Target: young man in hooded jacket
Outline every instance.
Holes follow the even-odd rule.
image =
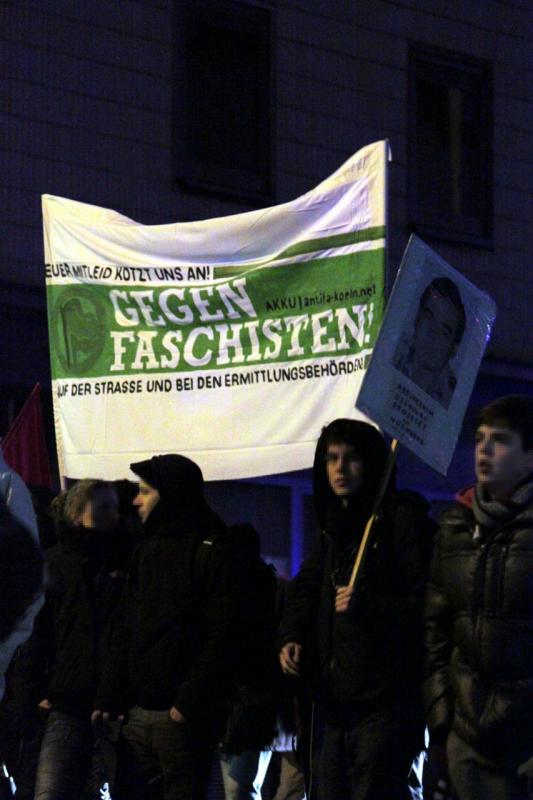
[[[427,503],[415,493],[388,491],[357,595],[347,588],[356,553],[374,502],[387,457],[386,443],[373,425],[339,418],[324,429],[317,444],[314,466],[314,501],[322,531],[317,547],[295,578],[279,634],[280,662],[285,673],[310,679],[317,713],[324,725],[323,738],[318,758],[317,800],[405,800],[408,796],[408,775],[413,759],[422,748],[424,727],[420,692],[422,652],[422,601],[431,544],[431,525],[426,515]]]
[[[100,685],[93,721],[97,724],[110,713],[127,713],[118,746],[118,769],[113,797],[117,800],[139,800],[148,796],[148,786],[162,776],[164,800],[198,800],[205,797],[212,756],[223,724],[231,659],[230,626],[235,606],[235,593],[226,547],[216,545],[226,528],[204,500],[202,472],[195,463],[180,455],[168,454],[130,465],[131,469],[140,478],[139,491],[134,500],[144,529],[144,539],[133,555],[111,649],[107,673]]]
[[[461,800],[527,800],[527,778],[533,776],[533,397],[513,395],[497,399],[480,411],[475,448],[476,485],[458,495],[458,502],[443,518],[439,526],[426,603],[426,631],[427,665],[424,692],[432,747],[429,752],[442,762],[444,754],[437,751],[446,745],[450,777]]]

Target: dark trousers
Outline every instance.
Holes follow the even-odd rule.
[[[408,777],[412,762],[417,753],[417,734],[390,717],[386,710],[343,724],[325,723],[322,744],[318,759],[316,800],[405,800],[411,796],[408,786]]]
[[[469,745],[452,732],[448,738],[447,744],[448,766],[451,779],[460,800],[528,800],[527,777],[519,778],[515,771],[507,770],[481,755]]]
[[[94,741],[89,718],[82,720],[72,715],[59,711],[52,710],[47,721],[38,762],[35,789],[35,800],[72,800],[80,795],[90,770]]]
[[[168,711],[151,711],[136,706],[130,710],[118,743],[116,781],[113,793],[113,800],[144,800],[148,797],[160,797],[166,800],[204,800],[207,796],[207,787],[216,741],[212,728],[194,728],[188,723],[177,723],[171,720]]]
[[[26,714],[21,725],[20,718],[14,714],[10,717],[8,711],[0,727],[0,744],[1,756],[5,762],[8,773],[13,779],[17,788],[17,800],[33,800],[37,767],[42,739],[46,723],[36,714],[32,715]],[[4,797],[0,794],[0,799]]]
[[[40,800],[101,800],[102,795],[101,788],[112,781],[114,769],[114,748],[113,735],[116,739],[116,730],[111,730],[111,725],[107,734],[95,740],[88,714],[81,718],[65,712],[52,710],[47,720],[38,760],[34,792],[26,789],[26,780],[20,783],[16,777],[17,797]],[[23,769],[25,764],[21,764],[19,774]],[[31,769],[27,778],[31,781]]]

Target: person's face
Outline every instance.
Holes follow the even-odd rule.
[[[475,466],[477,481],[484,488],[494,497],[502,497],[510,493],[518,483],[533,470],[533,450],[524,450],[521,434],[502,425],[493,426],[481,425],[476,432],[475,457]]]
[[[142,523],[145,523],[153,509],[156,506],[160,499],[159,491],[141,479],[139,483],[138,493],[133,500],[133,504],[136,508],[140,519]]]
[[[437,292],[433,290],[418,313],[415,325],[413,343],[414,347],[413,354],[414,360],[420,364],[425,370],[440,371],[456,353],[458,345],[456,335],[460,322],[459,312],[450,300]]]
[[[80,524],[87,528],[95,529],[103,531],[110,531],[115,528],[119,520],[118,499],[115,490],[111,487],[101,488],[95,490],[92,500],[87,502],[80,518]]]
[[[326,455],[326,468],[328,481],[331,489],[337,497],[346,498],[359,491],[362,485],[363,469],[362,457],[357,453],[352,445],[341,442],[339,443],[330,443],[327,448]]]

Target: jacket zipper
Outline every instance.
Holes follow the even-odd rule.
[[[479,551],[478,561],[474,576],[474,588],[472,600],[472,608],[474,619],[474,639],[478,652],[478,663],[480,662],[481,656],[481,636],[480,611],[482,607],[485,587],[485,570],[489,549],[486,542],[482,542],[479,547]]]
[[[489,553],[495,542],[497,536],[503,532],[507,526],[505,525],[497,530],[492,531],[488,538],[479,545],[480,553],[474,577],[474,589],[472,601],[472,608],[474,620],[474,640],[477,646],[479,659],[481,659],[481,630],[480,611],[483,606],[483,601],[485,589],[486,575],[486,565]],[[508,543],[502,545],[500,552],[497,556],[498,562],[496,580],[496,611],[500,611],[503,600],[503,585],[505,573],[505,565],[508,549]]]

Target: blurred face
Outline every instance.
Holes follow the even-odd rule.
[[[132,504],[136,507],[140,519],[142,523],[145,523],[154,507],[156,506],[160,499],[159,491],[144,481],[140,479],[138,493],[134,499]]]
[[[456,353],[458,345],[456,336],[460,322],[459,312],[448,298],[434,291],[429,296],[418,314],[415,324],[413,347],[413,359],[426,370],[440,371]]]
[[[326,455],[326,468],[329,485],[336,496],[346,498],[358,491],[362,487],[363,465],[361,456],[357,453],[352,445],[342,442],[338,443],[330,443],[327,448]]]
[[[119,518],[118,503],[118,499],[115,491],[112,486],[95,489],[92,500],[87,502],[79,521],[80,524],[87,528],[96,529],[103,531],[110,531],[114,529],[118,523]]]
[[[511,493],[515,486],[533,470],[533,450],[524,450],[521,434],[502,425],[495,426],[481,425],[476,432],[475,459],[475,465],[477,481],[484,488],[494,497],[503,497]]]

